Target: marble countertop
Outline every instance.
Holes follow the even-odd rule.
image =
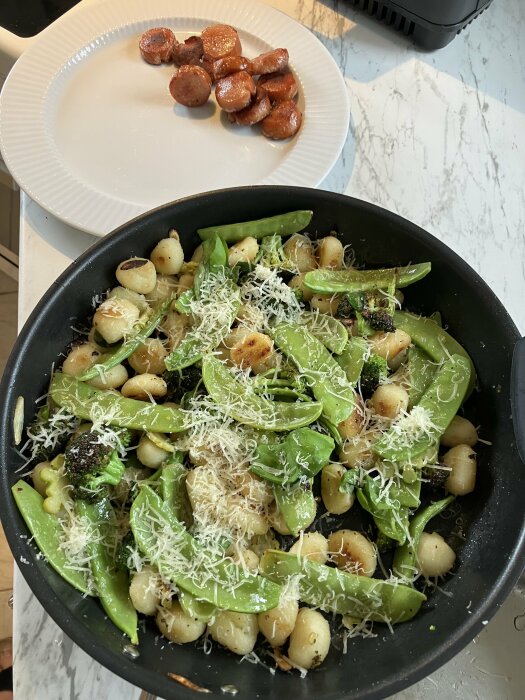
[[[310,29],[334,56],[345,77],[351,103],[351,127],[340,158],[320,188],[345,193],[381,205],[417,223],[451,247],[483,276],[505,305],[521,331],[525,332],[525,114],[525,5],[519,0],[497,1],[447,47],[435,53],[423,53],[407,39],[339,0],[275,0],[267,2],[293,17]],[[36,601],[17,570],[14,591],[14,682],[16,700],[48,700],[105,698],[138,700],[141,692],[90,659],[62,633]],[[397,700],[448,698],[522,700],[525,681],[522,653],[525,637],[525,587],[518,586],[480,635],[449,663],[425,680],[395,696]],[[21,222],[19,326],[48,286],[67,265],[96,239],[63,225],[22,194]]]

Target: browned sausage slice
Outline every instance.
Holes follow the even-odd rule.
[[[182,43],[177,43],[174,48],[173,55],[174,61],[180,66],[188,64],[195,65],[199,65],[201,59],[203,54],[203,46],[201,38],[197,36],[191,36]]]
[[[298,131],[301,125],[302,119],[302,114],[293,100],[286,100],[276,105],[271,112],[261,123],[262,133],[267,137],[271,139],[278,140],[285,139],[294,136]]]
[[[243,126],[250,126],[259,123],[269,115],[271,111],[271,104],[270,100],[266,94],[257,95],[257,96],[254,102],[244,109],[230,114],[229,116],[231,121]]]
[[[287,49],[283,48],[279,48],[260,55],[252,60],[252,73],[255,75],[260,75],[283,71],[288,66],[289,56]]]
[[[159,27],[148,30],[143,34],[139,42],[139,49],[144,60],[151,64],[159,65],[163,62],[167,63],[171,61],[174,47],[178,43],[172,31],[168,28]]]
[[[216,80],[218,80],[234,72],[245,71],[251,74],[252,72],[251,67],[252,69],[251,61],[243,56],[226,56],[226,57],[218,59],[213,63],[213,73]]]
[[[237,32],[234,28],[228,25],[212,25],[204,29],[201,34],[203,45],[204,55],[214,60],[228,56],[241,55],[242,51],[241,43]]]
[[[186,64],[180,67],[178,71],[171,79],[169,87],[172,97],[181,104],[188,107],[194,107],[203,105],[208,99],[210,95],[212,82],[210,77],[206,71],[199,66],[191,65]]]
[[[241,71],[222,78],[217,82],[215,90],[215,97],[220,107],[227,112],[235,112],[247,108],[256,92],[256,85],[251,76],[246,71]]]
[[[259,77],[258,85],[266,90],[271,101],[274,103],[292,99],[296,96],[298,89],[296,81],[292,73],[288,72],[282,73],[273,73]]]

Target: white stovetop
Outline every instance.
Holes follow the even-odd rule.
[[[397,212],[431,232],[463,256],[486,280],[506,306],[521,331],[525,333],[525,86],[525,4],[518,0],[497,2],[446,48],[430,55],[416,50],[402,37],[337,0],[273,0],[269,3],[299,20],[314,32],[336,59],[345,77],[351,101],[351,129],[341,157],[321,187],[365,199]],[[15,700],[53,700],[105,698],[137,700],[141,692],[98,665],[67,639],[41,608],[17,571],[14,596]],[[397,700],[457,698],[464,700],[521,700],[525,695],[525,667],[522,660],[525,647],[525,592],[517,588],[483,632],[462,653],[430,677],[396,696]],[[71,260],[95,240],[62,224],[22,194],[20,259],[21,263],[19,320],[21,325],[42,293]]]

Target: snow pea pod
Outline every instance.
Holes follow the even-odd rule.
[[[229,243],[239,241],[248,236],[258,239],[275,234],[282,236],[288,236],[303,229],[310,223],[313,212],[308,210],[299,210],[296,211],[252,221],[215,226],[198,229],[197,232],[202,240],[209,238],[216,234],[220,236],[225,241]]]
[[[13,496],[19,510],[40,551],[51,566],[61,577],[85,595],[92,595],[92,591],[88,587],[84,573],[68,566],[68,561],[63,550],[60,546],[63,535],[63,530],[58,517],[45,512],[43,508],[43,497],[33,488],[23,480],[19,480],[12,487]]]
[[[217,607],[208,602],[196,598],[195,596],[181,588],[179,588],[178,599],[182,609],[190,618],[196,619],[202,622],[208,623],[214,615]]]
[[[335,358],[337,362],[345,372],[348,382],[353,386],[357,385],[367,356],[369,353],[368,345],[364,339],[359,337],[353,337],[348,339],[345,347],[339,357]]]
[[[109,501],[104,500],[91,504],[79,499],[76,503],[76,509],[79,515],[88,519],[92,526],[99,531],[99,536],[91,539],[87,545],[90,556],[90,566],[98,596],[105,611],[114,624],[129,637],[133,644],[138,644],[137,621],[137,613],[131,602],[128,591],[129,587],[128,572],[124,569],[116,567],[110,555],[105,539],[105,533],[115,527],[112,516],[113,512]]]
[[[175,408],[169,408],[133,399],[126,398],[115,392],[97,389],[73,377],[56,372],[51,381],[49,392],[51,399],[59,406],[65,408],[77,417],[85,420],[139,430],[166,433],[179,432],[187,428],[183,412]]]
[[[158,305],[144,321],[134,328],[134,332],[117,348],[101,356],[101,361],[77,378],[81,381],[87,381],[103,374],[128,358],[146,339],[150,337],[166,314],[175,297],[166,300]]]
[[[321,413],[322,405],[317,402],[290,403],[270,401],[256,394],[248,385],[237,380],[223,363],[213,356],[204,356],[202,364],[202,375],[205,386],[212,399],[217,403],[223,413],[233,418],[240,423],[264,430],[273,431],[287,431],[307,425],[315,421]]]
[[[260,571],[271,580],[280,583],[285,583],[293,576],[297,576],[300,599],[304,602],[325,611],[383,622],[387,621],[394,624],[409,620],[415,616],[426,599],[425,595],[406,585],[370,578],[349,573],[317,563],[311,560],[277,550],[267,550],[263,555],[260,562]]]
[[[402,544],[406,541],[408,533],[409,521],[409,508],[398,503],[387,503],[380,500],[371,485],[372,481],[370,478],[366,478],[362,488],[357,489],[356,494],[361,507],[372,515],[374,522],[380,533],[392,540]]]
[[[469,361],[463,356],[454,354],[437,369],[433,380],[419,402],[407,416],[403,416],[394,422],[388,431],[372,444],[373,451],[384,460],[402,463],[409,462],[426,450],[429,450],[444,432],[460,407],[465,397],[471,375]]]
[[[409,388],[408,387],[409,400],[408,409],[412,408],[416,404],[417,404],[429,386],[435,374],[436,368],[428,354],[417,346],[413,346],[409,348],[407,355],[407,365]]]
[[[130,515],[130,523],[136,543],[141,550],[165,577],[192,595],[198,600],[207,602],[221,608],[237,612],[256,613],[270,609],[278,605],[282,587],[260,576],[247,572],[241,567],[226,559],[217,559],[193,538],[176,518],[171,510],[149,486],[143,486],[132,504]]]
[[[412,579],[417,571],[417,551],[421,535],[429,521],[441,512],[447,508],[450,503],[455,499],[452,495],[431,504],[415,515],[410,524],[409,529],[409,537],[407,542],[401,546],[396,548],[393,564],[393,571],[395,575],[403,578]]]
[[[228,303],[222,305],[220,312],[209,316],[209,324],[204,335],[201,327],[197,331],[191,328],[179,344],[165,360],[165,366],[168,371],[180,370],[192,365],[201,359],[204,353],[215,349],[227,334],[236,317],[240,304],[240,290],[232,280],[224,279],[224,286],[230,290]],[[211,309],[214,301],[211,297],[209,301]],[[205,308],[202,315],[206,313]]]
[[[186,482],[187,470],[180,461],[178,463],[173,461],[164,465],[161,470],[160,477],[160,491],[163,501],[171,507],[175,517],[189,527],[191,526],[193,519],[191,506],[186,488]]]
[[[316,512],[317,505],[312,490],[312,479],[305,483],[299,481],[292,485],[288,486],[275,485],[273,491],[278,508],[283,518],[291,533],[296,536],[313,522]]]
[[[316,293],[327,294],[365,291],[375,289],[384,289],[390,287],[403,288],[420,280],[431,271],[431,262],[401,267],[370,270],[363,270],[351,269],[341,270],[319,269],[305,273],[304,285]]]
[[[348,381],[345,373],[322,343],[316,338],[303,326],[292,324],[282,323],[276,327],[273,334],[275,343],[294,363],[309,385],[317,401],[321,402],[323,415],[332,423],[337,425],[344,420],[352,413],[355,403],[355,393],[353,387]]]
[[[466,350],[448,333],[432,319],[397,310],[393,316],[395,327],[405,331],[411,338],[413,343],[427,353],[433,361],[438,363],[442,362],[453,354],[463,356],[469,363],[471,374],[469,382],[468,393],[472,392],[476,379],[476,375],[473,362]]]
[[[333,353],[340,355],[344,350],[348,340],[348,332],[346,328],[340,321],[333,317],[326,314],[309,312],[305,312],[302,316],[305,325],[313,336],[322,342],[325,347]]]

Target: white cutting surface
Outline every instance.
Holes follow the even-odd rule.
[[[525,167],[525,5],[519,0],[498,1],[445,49],[429,54],[418,51],[401,36],[337,0],[274,0],[269,3],[297,19],[314,32],[336,59],[345,77],[351,101],[351,121],[349,137],[336,166],[320,187],[365,199],[399,213],[437,236],[464,257],[486,280],[506,306],[523,334],[525,330]],[[103,698],[137,700],[141,692],[98,665],[70,641],[48,617],[16,571],[14,596],[15,700],[54,700]],[[521,700],[525,695],[525,591],[517,588],[476,640],[432,676],[396,696],[397,700],[457,698],[464,700]],[[23,195],[21,221],[20,325],[57,274],[95,240],[58,222]]]

